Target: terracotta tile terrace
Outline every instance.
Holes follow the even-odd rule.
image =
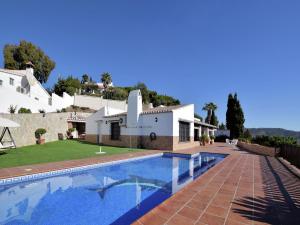
[[[215,166],[191,183],[138,220],[135,224],[145,225],[152,224],[207,224],[211,225],[218,224],[300,224],[300,180],[286,169],[276,158],[251,154],[243,151],[239,151],[231,147],[224,144],[217,143],[217,144],[175,152],[192,154],[199,152],[206,152],[223,153],[230,154],[223,161]],[[0,178],[4,178],[49,171],[124,159],[153,154],[162,152],[153,150],[146,150],[142,152],[129,153],[118,155],[106,156],[75,160],[10,168],[0,169]]]

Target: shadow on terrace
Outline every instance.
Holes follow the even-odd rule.
[[[276,158],[264,156],[260,158],[260,165],[262,173],[262,191],[256,193],[256,187],[254,190],[254,196],[245,196],[234,201],[232,209],[234,213],[238,213],[249,220],[255,221],[268,224],[300,224],[300,182],[299,178],[289,172]]]

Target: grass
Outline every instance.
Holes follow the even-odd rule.
[[[43,145],[35,145],[17,148],[18,149],[11,149],[4,152],[0,153],[0,168],[5,168],[25,165],[29,165],[41,163],[54,162],[67,160],[78,159],[93,157],[97,156],[98,157],[109,155],[118,154],[141,151],[143,150],[138,149],[133,149],[116,147],[102,146],[102,151],[106,152],[106,154],[96,154],[95,152],[99,151],[99,146],[94,144],[87,143],[74,140],[66,140],[62,141],[58,141],[47,143]]]

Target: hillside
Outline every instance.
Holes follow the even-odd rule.
[[[280,128],[248,128],[252,136],[262,135],[273,136],[288,136],[295,137],[298,141],[299,144],[300,142],[300,131],[296,131],[288,130]]]

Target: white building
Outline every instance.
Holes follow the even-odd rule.
[[[184,149],[199,146],[199,137],[204,133],[208,135],[214,135],[215,127],[194,119],[194,104],[152,108],[142,111],[142,98],[140,90],[135,90],[130,92],[128,100],[128,107],[127,111],[105,106],[86,119],[86,140],[90,142],[113,146],[132,147],[136,147],[152,149],[173,150]]]
[[[47,112],[53,112],[72,105],[74,101],[74,97],[70,96],[66,93],[61,97],[53,93],[51,97],[40,83],[34,76],[34,71],[32,63],[26,63],[26,70],[18,70],[0,69],[0,113],[8,113],[9,108],[12,104],[12,106],[17,106],[17,110],[21,108],[21,107],[30,109],[33,112],[39,112],[39,110],[43,110]]]

